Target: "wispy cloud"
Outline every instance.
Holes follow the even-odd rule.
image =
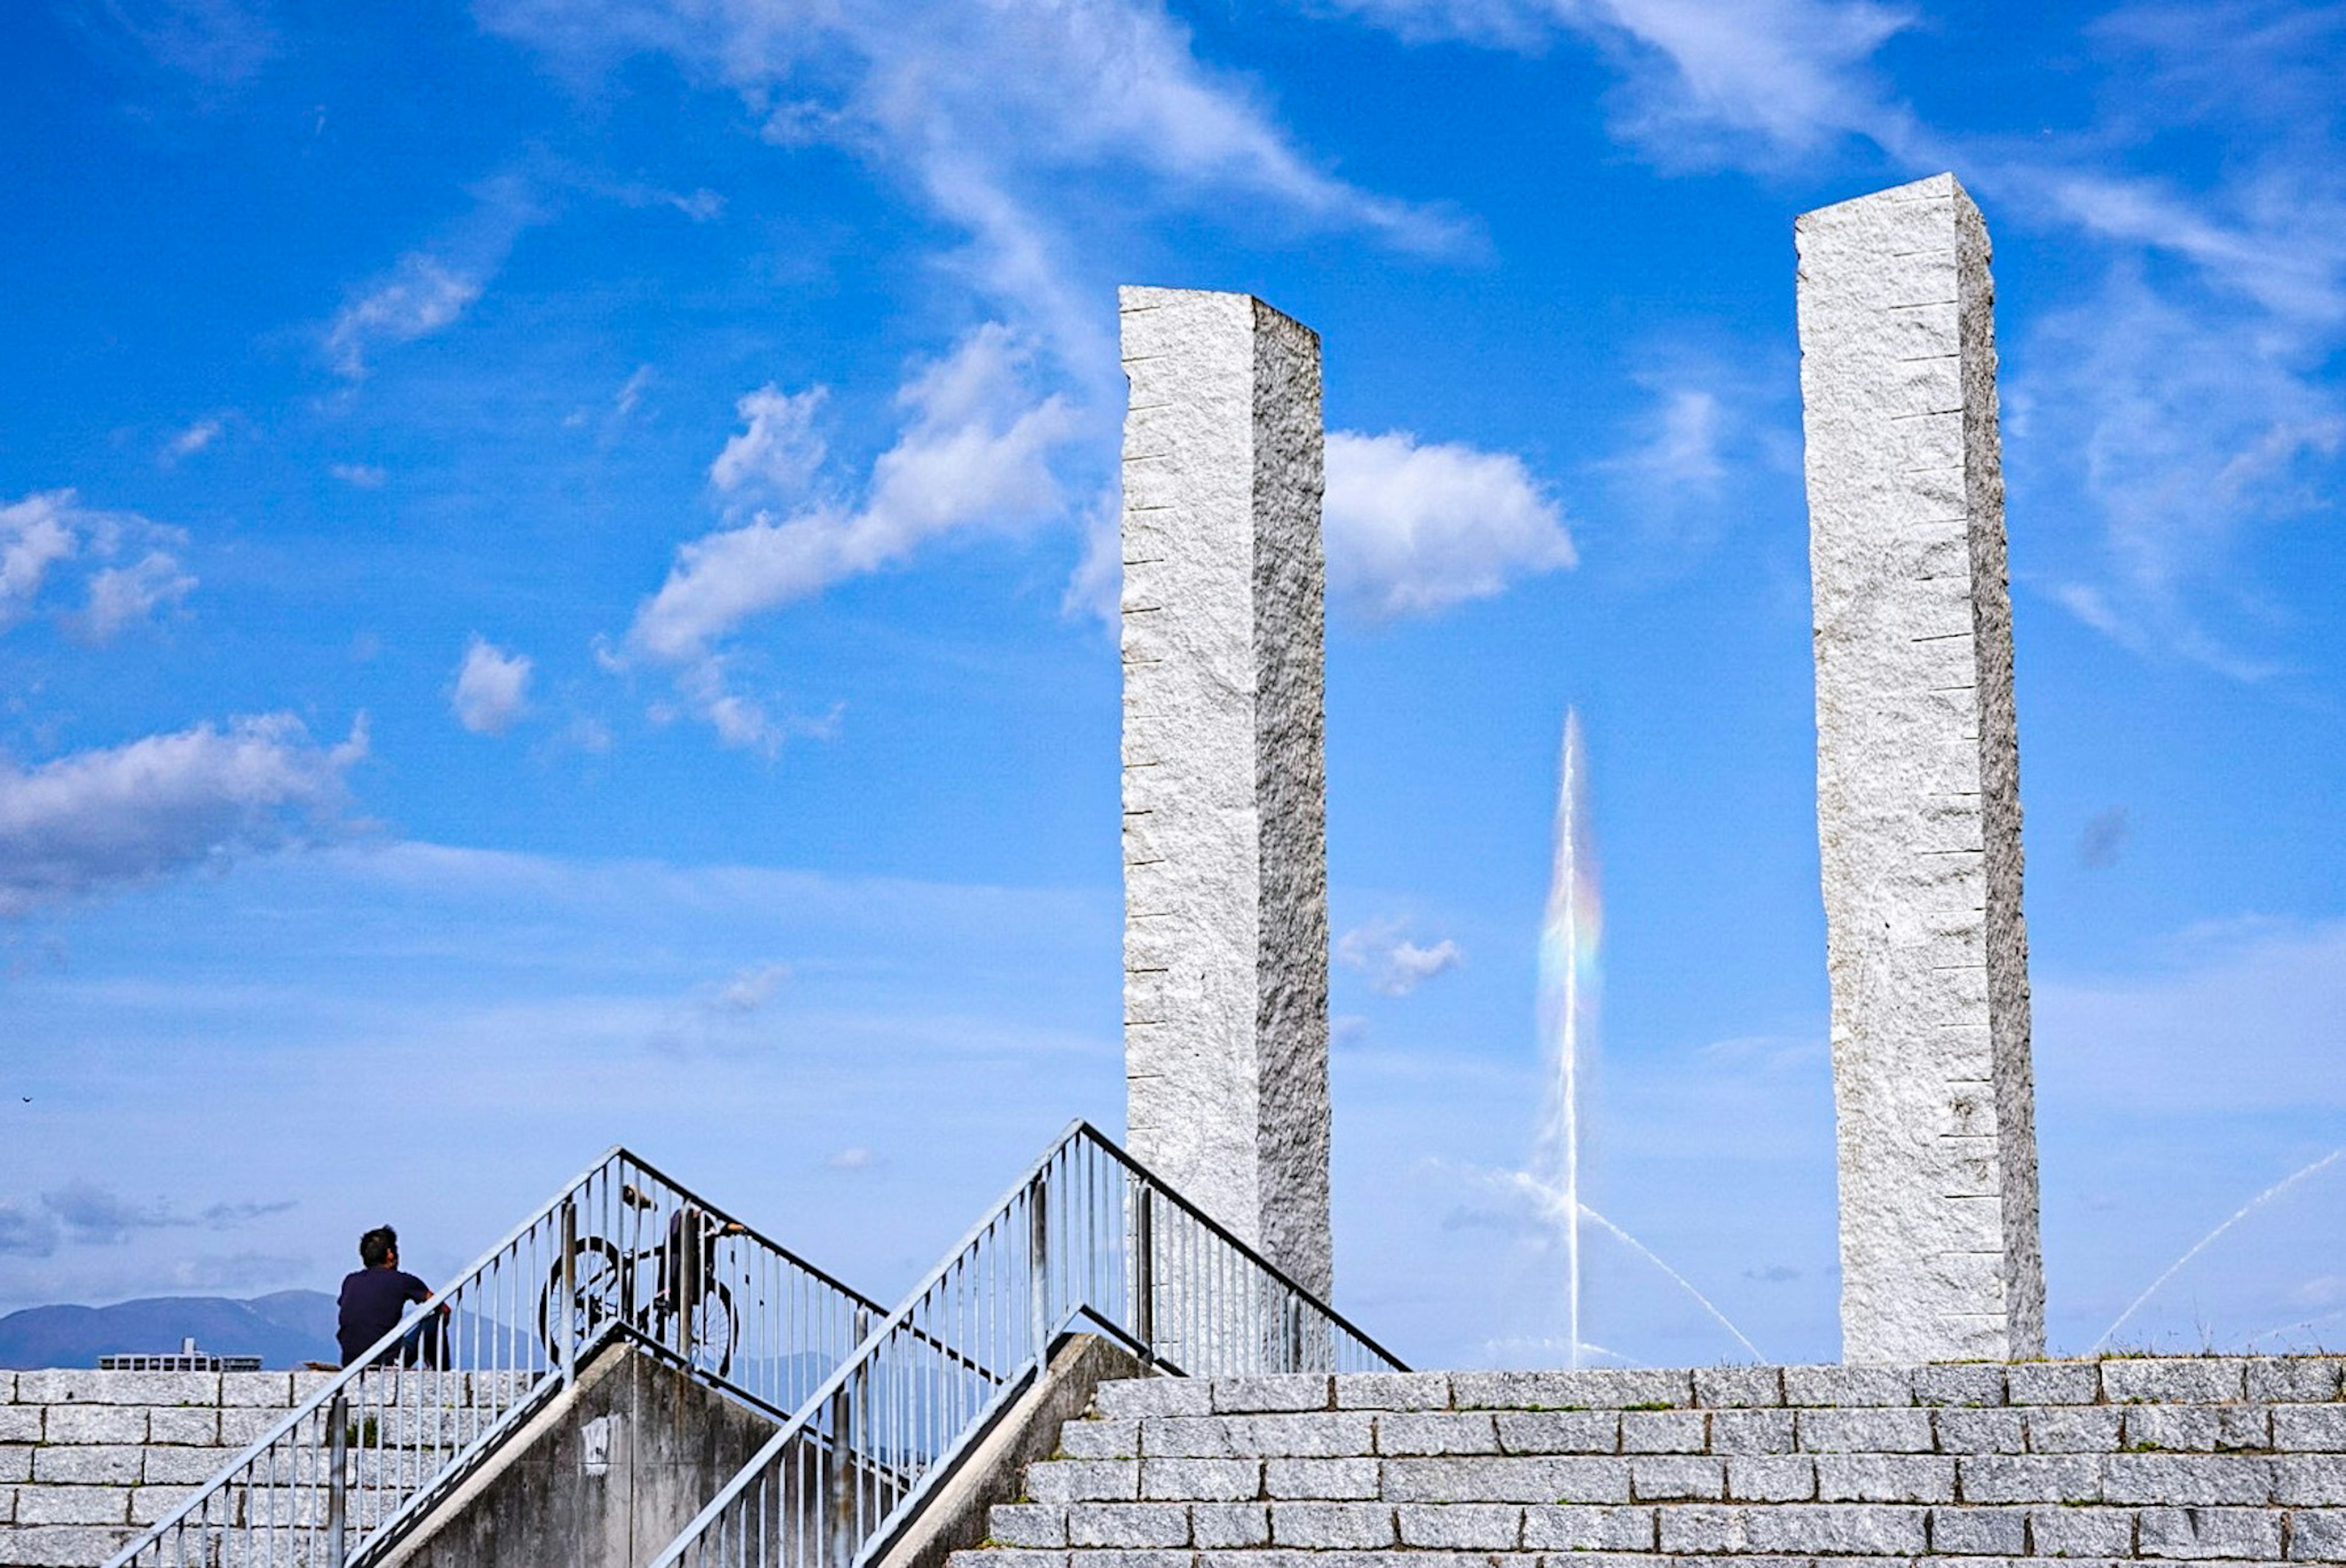
[[[2099,539],[2079,539],[2035,584],[2081,620],[2149,658],[2183,657],[2245,680],[2271,677],[2290,662],[2270,650],[2286,630],[2254,568],[2255,545],[2279,524],[2331,506],[2346,488],[2346,412],[2326,372],[2346,338],[2346,181],[2338,154],[2346,103],[2337,92],[2346,9],[2250,0],[2124,5],[2085,25],[2076,45],[2084,72],[2098,76],[2101,107],[2089,131],[2051,143],[1982,137],[1926,124],[1892,86],[1882,60],[1892,39],[1923,33],[1919,8],[1869,0],[1759,0],[1744,5],[1689,5],[1679,0],[1336,0],[1341,9],[1407,40],[1450,39],[1530,53],[1572,40],[1607,57],[1620,76],[1615,133],[1658,168],[1729,163],[1770,172],[1841,138],[1865,143],[1912,175],[1953,167],[1990,207],[1991,228],[2027,225],[2086,248],[2087,293],[2019,331],[2006,320],[2008,453],[2025,494],[2098,522]],[[1674,388],[1644,449],[1626,456],[1681,495],[1708,472],[1728,402],[1711,387]],[[2194,136],[2222,156],[2168,156]]]
[[[790,979],[790,965],[782,962],[768,962],[746,967],[737,972],[717,990],[710,1002],[713,1009],[730,1016],[743,1016],[760,1011]]]
[[[1528,54],[1568,35],[1594,46],[1614,58],[1627,84],[1616,105],[1616,130],[1665,165],[1755,159],[1771,164],[1854,133],[1894,148],[1908,139],[1909,115],[1879,85],[1871,62],[1884,43],[1914,24],[1913,10],[1864,0],[1748,0],[1733,5],[1688,5],[1683,0],[1335,0],[1341,8],[1410,40],[1459,39]]]
[[[136,1201],[98,1182],[74,1179],[31,1200],[0,1201],[0,1253],[43,1257],[52,1256],[61,1245],[120,1246],[147,1232],[168,1229],[227,1230],[294,1209],[298,1200],[215,1202],[198,1213],[187,1213],[162,1196]]]
[[[219,416],[209,416],[197,421],[168,437],[158,457],[165,467],[170,467],[209,448],[225,431],[225,422]]]
[[[1617,450],[1589,465],[1592,476],[1609,496],[1608,515],[1626,521],[1632,548],[1609,551],[1613,563],[1637,573],[1668,572],[1703,555],[1751,510],[1753,485],[1766,479],[1795,484],[1800,471],[1798,411],[1785,391],[1793,382],[1788,366],[1773,356],[1747,351],[1735,357],[1709,347],[1675,345],[1652,351],[1648,367],[1633,371],[1629,379],[1646,394],[1644,403],[1623,423]]]
[[[380,489],[386,484],[388,479],[387,471],[379,465],[362,463],[338,463],[331,464],[330,473],[335,478],[358,489]]]
[[[0,1200],[0,1255],[10,1254],[31,1257],[48,1257],[56,1250],[60,1231],[54,1217],[39,1206]]]
[[[644,364],[638,367],[613,396],[612,415],[617,420],[624,421],[633,415],[640,402],[643,394],[654,378],[651,365]]]
[[[406,252],[384,273],[358,287],[323,329],[321,346],[335,372],[353,384],[366,378],[382,350],[431,337],[451,328],[478,301],[524,232],[553,216],[561,192],[576,188],[565,170],[518,168],[497,173],[473,187],[471,206],[433,239]]]
[[[2092,302],[2053,316],[2038,328],[2014,392],[2028,439],[2014,454],[2022,473],[2051,491],[2080,493],[2102,524],[2099,542],[2079,541],[2067,571],[2045,585],[2057,601],[2095,628],[2151,658],[2183,657],[2242,679],[2263,678],[2280,664],[2256,646],[2270,643],[2273,626],[2241,544],[2254,531],[2324,510],[2346,476],[2346,402],[2306,364],[2301,340],[2265,332],[2204,302],[2197,311],[2174,304],[2130,268],[2116,269]]]
[[[2149,658],[2182,657],[2244,680],[2270,677],[2289,665],[2283,596],[2258,570],[2259,545],[2332,509],[2346,490],[2346,406],[2327,370],[2346,341],[2346,180],[2337,156],[2346,109],[2336,90],[2346,10],[2251,4],[2124,7],[2088,29],[2111,79],[2103,133],[2113,150],[2092,164],[2017,153],[1990,156],[1982,180],[2031,219],[2086,234],[2108,255],[2092,293],[2017,339],[2013,458],[2034,486],[2080,500],[2100,528],[2039,585],[2086,623]],[[2197,129],[2221,137],[2226,156],[2193,180],[2192,165],[2165,159],[2155,176],[2129,164]]]
[[[480,275],[458,270],[434,256],[416,252],[403,259],[391,276],[370,286],[339,311],[325,332],[325,347],[337,372],[354,381],[368,373],[368,356],[382,344],[410,342],[439,331],[453,323],[480,296],[484,281]]]
[[[109,0],[104,5],[77,8],[77,18],[96,29],[107,30],[129,41],[158,64],[214,87],[232,87],[254,77],[278,53],[278,37],[265,6],[231,0]]]
[[[479,12],[489,28],[527,41],[573,67],[604,68],[641,51],[664,52],[744,95],[776,145],[820,143],[842,148],[903,179],[935,212],[971,236],[960,266],[1001,311],[1039,330],[1050,348],[1113,371],[1099,318],[1070,275],[1076,270],[1061,209],[1070,177],[1113,177],[1123,202],[1192,202],[1224,192],[1260,198],[1242,210],[1280,225],[1365,229],[1403,248],[1439,249],[1461,243],[1465,229],[1444,212],[1358,188],[1300,148],[1255,86],[1199,58],[1192,35],[1156,0],[1112,0],[1036,7],[971,6],[938,0],[845,0],[813,7],[768,0],[716,7],[588,0],[487,0]]]
[[[526,656],[505,652],[477,635],[473,637],[459,667],[451,698],[452,708],[462,727],[474,734],[503,735],[526,712],[533,661]]]
[[[1681,385],[1658,389],[1656,403],[1638,441],[1611,462],[1612,466],[1647,486],[1708,497],[1717,494],[1728,473],[1721,449],[1723,414],[1719,396],[1707,387]]]
[[[1324,522],[1331,594],[1374,616],[1433,613],[1465,601],[1494,596],[1522,577],[1570,567],[1577,559],[1558,503],[1516,455],[1455,443],[1423,443],[1406,431],[1371,435],[1339,431],[1327,436]]]
[[[362,723],[338,746],[318,747],[291,715],[281,714],[233,720],[225,729],[207,724],[115,747],[76,752],[28,769],[0,759],[0,917],[20,917],[36,908],[192,866],[224,864],[234,858],[331,830],[342,809],[344,775],[367,751]]]
[[[1063,592],[1062,613],[1070,616],[1088,616],[1113,628],[1118,623],[1122,578],[1121,543],[1121,485],[1111,481],[1085,511],[1081,527],[1082,546],[1077,566]]]
[[[110,1246],[122,1243],[137,1231],[192,1224],[192,1219],[175,1214],[167,1201],[159,1197],[143,1202],[127,1199],[113,1191],[92,1183],[78,1182],[42,1195],[42,1206],[58,1220],[68,1240]]]
[[[792,980],[791,965],[780,961],[762,960],[740,966],[720,981],[698,983],[667,1010],[665,1017],[648,1033],[647,1043],[654,1053],[673,1056],[725,1055],[760,1050],[771,1045],[769,1009]]]
[[[770,749],[789,732],[760,705],[729,687],[723,643],[752,617],[815,595],[837,582],[899,565],[933,540],[982,527],[1016,528],[1057,517],[1063,502],[1049,460],[1075,426],[1064,398],[1036,396],[1028,382],[1029,350],[1015,333],[993,323],[968,335],[950,355],[918,369],[896,396],[906,423],[894,443],[874,461],[857,505],[811,499],[780,515],[767,511],[681,545],[664,585],[639,607],[625,640],[627,655],[676,670],[679,692],[728,743]],[[808,426],[821,390],[787,397],[770,387],[741,400],[746,427],[721,453],[710,476],[720,493],[772,493],[803,484],[819,453]]]

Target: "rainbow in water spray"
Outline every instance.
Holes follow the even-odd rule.
[[[1576,709],[1567,709],[1562,748],[1552,876],[1540,940],[1538,1006],[1540,1032],[1550,1058],[1549,1084],[1533,1175],[1560,1196],[1566,1254],[1566,1333],[1570,1365],[1578,1366],[1582,1349],[1579,1096],[1584,1054],[1593,1049],[1601,982],[1599,961],[1602,916],[1597,860],[1586,797],[1586,768],[1581,722]]]

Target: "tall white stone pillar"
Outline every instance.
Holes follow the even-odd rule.
[[[1319,342],[1312,331],[1248,295],[1127,287],[1119,291],[1123,361],[1131,387],[1123,452],[1122,592],[1125,997],[1129,1143],[1136,1156],[1323,1299],[1330,1289],[1328,1033],[1322,710],[1321,417]]]
[[[1941,176],[1808,213],[1798,219],[1800,331],[1813,585],[1822,881],[1828,928],[1839,1160],[1843,1353],[1852,1362],[2011,1358],[2042,1353],[2044,1327],[2013,670],[1988,239],[1979,211],[1952,176]]]

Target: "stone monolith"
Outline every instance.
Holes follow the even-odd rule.
[[[1123,363],[1131,386],[1123,451],[1121,640],[1124,686],[1122,771],[1128,1138],[1134,1155],[1323,1299],[1330,1290],[1328,1034],[1322,706],[1323,568],[1320,534],[1322,467],[1320,348],[1312,331],[1248,295],[1127,287],[1119,294]]]
[[[2043,1315],[2016,738],[1988,238],[1978,210],[1953,176],[1941,176],[1817,210],[1798,219],[1798,297],[1814,606],[1820,829],[1831,993],[1831,1039],[1838,1133],[1843,1355],[1852,1362],[2014,1358],[2042,1353]]]

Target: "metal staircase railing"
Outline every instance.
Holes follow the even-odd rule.
[[[620,1337],[640,1341],[721,1392],[780,1418],[802,1403],[865,1336],[885,1309],[711,1205],[622,1148],[615,1148],[356,1361],[338,1374],[108,1564],[108,1568],[354,1568],[382,1556],[536,1413],[573,1383],[590,1354]]]
[[[1161,1182],[1091,1126],[1078,1120],[888,1319],[836,1369],[659,1558],[652,1568],[853,1568],[883,1553],[966,1450],[1039,1374],[1057,1337],[1086,1319],[1167,1370],[1197,1375],[1404,1369],[1395,1358]]]

